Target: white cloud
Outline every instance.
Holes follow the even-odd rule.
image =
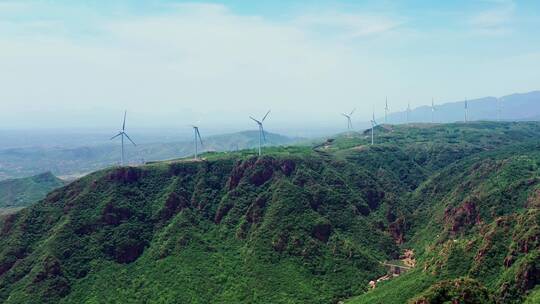
[[[357,83],[378,76],[374,68],[375,58],[361,59],[347,47],[312,38],[310,29],[293,22],[275,23],[259,17],[235,15],[221,5],[176,5],[176,11],[154,16],[99,20],[92,28],[97,34],[84,40],[74,39],[60,28],[43,37],[37,23],[24,23],[24,30],[35,35],[12,35],[5,33],[6,38],[0,41],[2,50],[0,80],[10,88],[0,92],[0,96],[13,110],[36,109],[47,107],[47,111],[58,112],[84,109],[90,112],[95,108],[117,111],[126,107],[156,118],[179,115],[181,119],[192,119],[193,113],[185,109],[196,109],[201,116],[229,115],[214,120],[233,120],[250,112],[263,112],[270,107],[285,120],[291,120],[295,112],[313,113],[305,119],[325,116],[329,110],[359,106]],[[376,33],[382,30],[374,24],[348,14],[346,22],[351,27],[344,29],[346,34]],[[326,17],[310,19],[332,24],[336,20]]]
[[[0,13],[7,12],[11,12],[20,11],[25,9],[29,7],[29,5],[30,4],[19,1],[0,1]]]
[[[103,15],[72,6],[68,12],[42,13],[56,18],[35,18],[25,21],[0,18],[0,109],[0,127],[33,124],[37,126],[86,126],[109,124],[116,127],[118,113],[127,108],[130,112],[130,121],[135,125],[143,126],[184,125],[204,117],[203,124],[209,121],[220,126],[232,122],[245,128],[251,126],[245,115],[262,113],[272,107],[271,129],[273,123],[288,127],[302,112],[302,120],[317,126],[341,121],[338,113],[357,106],[357,120],[369,119],[373,105],[388,95],[394,110],[405,107],[408,100],[430,100],[432,94],[440,100],[468,84],[467,95],[479,95],[475,79],[484,78],[482,90],[491,95],[489,76],[483,74],[484,65],[476,71],[478,58],[462,53],[452,39],[438,31],[417,31],[408,27],[409,17],[360,11],[347,13],[338,11],[301,13],[282,20],[238,14],[219,4],[173,4],[163,13],[137,15],[124,11]],[[494,28],[505,22],[487,14],[477,17],[475,27]],[[533,68],[519,61],[513,69]],[[34,12],[48,9],[40,5]],[[438,47],[437,51],[430,51],[430,46]]]
[[[515,13],[515,5],[513,1],[507,1],[503,0],[495,1],[491,0],[495,5],[495,6],[477,13],[470,17],[469,22],[475,32],[483,34],[495,34],[493,35],[509,33],[511,30],[511,26]]]
[[[168,8],[184,13],[192,13],[207,14],[212,13],[219,14],[230,13],[229,9],[225,5],[217,3],[212,3],[190,2],[185,2],[183,3],[169,3],[165,5]]]
[[[330,13],[311,14],[300,16],[295,20],[297,24],[309,30],[318,31],[331,32],[335,33],[336,36],[344,38],[360,38],[373,35],[382,34],[397,28],[404,23],[396,18],[392,18],[385,16],[381,16],[365,14],[353,14],[347,13],[334,12]]]

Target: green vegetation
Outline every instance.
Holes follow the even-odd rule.
[[[4,219],[11,214],[13,214],[17,212],[22,209],[24,208],[22,207],[14,207],[12,208],[0,208],[0,226],[1,226]]]
[[[378,144],[369,147],[367,134],[337,137],[315,147],[300,146],[265,149],[266,156],[257,157],[249,150],[227,153],[205,153],[205,161],[179,160],[152,163],[145,166],[114,168],[96,172],[51,193],[39,203],[5,218],[0,227],[0,303],[334,303],[347,299],[347,303],[493,303],[518,303],[538,299],[540,214],[540,146],[536,139],[540,134],[540,125],[535,123],[471,123],[444,125],[382,126],[377,129]],[[404,248],[414,248],[418,266],[399,277],[383,282],[368,292],[368,282],[385,274],[386,270],[379,262],[397,259]]]
[[[371,290],[361,296],[349,300],[345,303],[366,304],[402,304],[413,298],[431,286],[436,280],[433,276],[418,269],[415,269],[404,274],[398,277],[382,283],[377,286],[374,290]]]
[[[492,304],[494,302],[487,289],[478,282],[472,279],[466,278],[460,278],[453,280],[447,280],[436,283],[424,292],[417,298],[412,300],[411,303],[418,304],[452,303],[475,304]]]
[[[403,303],[407,301],[414,303],[444,303],[455,300],[454,293],[467,294],[467,290],[480,290],[474,284],[484,287],[496,303],[519,303],[525,300],[539,281],[540,191],[540,146],[537,141],[525,141],[491,148],[487,151],[474,154],[437,171],[401,201],[398,208],[404,212],[403,217],[406,221],[403,248],[413,248],[420,260],[419,266],[424,274],[430,277],[435,283],[415,301],[408,292],[401,296],[393,294],[404,285],[410,290],[426,289],[426,282],[408,274],[396,280],[391,280],[379,289],[354,299],[349,303],[369,303],[369,299],[377,299],[381,303]],[[469,295],[470,302],[466,298],[458,299],[459,303],[479,303],[476,297],[485,298],[483,290],[481,294]],[[454,283],[466,289],[448,289]],[[465,277],[465,284],[456,283],[461,278]],[[393,302],[397,296],[399,301]]]
[[[540,303],[540,287],[537,286],[530,294],[527,298],[524,304],[533,304]]]
[[[49,172],[30,177],[25,178],[0,181],[0,208],[24,207],[30,204],[42,199],[51,191],[64,185],[64,182],[53,175]]]

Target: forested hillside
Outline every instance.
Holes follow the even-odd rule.
[[[400,228],[404,231],[402,248],[413,248],[420,261],[416,269],[396,279],[387,282],[349,303],[406,303],[441,303],[441,299],[462,301],[461,303],[521,303],[540,281],[539,256],[540,228],[540,143],[529,143],[478,154],[452,165],[431,177],[407,197],[399,208],[403,213]]]
[[[25,178],[4,180],[5,181],[0,181],[0,208],[23,207],[42,199],[51,191],[64,185],[63,181],[49,172],[37,175]]]
[[[472,123],[446,125],[378,126],[374,146],[369,145],[369,133],[344,134],[313,147],[301,146],[266,149],[263,157],[254,156],[252,151],[206,154],[203,162],[183,159],[134,167],[113,168],[96,172],[51,193],[41,202],[6,218],[0,229],[0,303],[334,303],[348,299],[352,303],[443,303],[457,298],[464,303],[486,302],[517,303],[537,300],[538,266],[539,202],[540,125],[536,123]],[[380,262],[396,259],[406,249],[413,249],[418,264],[410,271],[368,290],[368,282],[385,274],[387,270]]]

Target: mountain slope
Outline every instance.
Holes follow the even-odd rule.
[[[414,248],[419,265],[413,270],[380,286],[353,301],[361,303],[403,303],[416,297],[449,296],[481,286],[481,291],[470,296],[482,296],[484,291],[494,297],[520,301],[519,293],[534,289],[536,258],[533,251],[523,252],[521,244],[533,250],[537,243],[535,226],[524,226],[519,223],[534,223],[536,215],[534,197],[537,167],[540,163],[537,140],[540,133],[540,125],[535,123],[473,123],[438,126],[382,126],[376,129],[376,146],[367,145],[371,137],[359,133],[334,138],[314,147],[267,148],[263,157],[253,156],[253,151],[206,154],[206,161],[180,160],[98,171],[51,193],[41,202],[6,218],[0,229],[0,303],[154,302],[219,303],[333,303],[367,291],[369,281],[387,272],[380,262],[396,259],[403,248]],[[500,264],[500,256],[513,256],[509,269]],[[474,199],[476,213],[471,212],[469,198],[486,193]],[[501,216],[507,233],[501,235],[498,223]],[[485,260],[475,263],[477,255]]]
[[[279,157],[249,158],[239,162],[233,159],[215,161],[114,169],[94,174],[53,193],[39,205],[22,211],[6,220],[2,230],[0,260],[0,299],[7,303],[57,301],[60,297],[66,302],[77,303],[95,298],[103,299],[107,302],[127,298],[168,299],[173,298],[190,302],[205,302],[216,298],[221,302],[269,302],[308,301],[314,303],[325,303],[360,292],[365,288],[368,278],[383,272],[377,261],[395,255],[397,249],[390,235],[376,228],[367,216],[382,198],[373,188],[383,189],[382,180],[389,179],[399,186],[400,181],[384,173],[377,179],[364,169],[346,166],[341,162],[329,163],[317,155],[300,158]],[[137,282],[151,276],[154,283],[143,288]],[[106,289],[101,288],[102,284],[117,284]],[[276,286],[282,286],[281,293],[275,293]],[[159,285],[168,287],[161,291]]]
[[[439,303],[437,299],[454,300],[447,288],[456,284],[470,284],[469,290],[476,290],[482,286],[493,298],[485,303],[520,303],[540,281],[540,155],[538,143],[531,143],[478,154],[450,166],[432,177],[414,191],[404,202],[400,209],[409,210],[404,247],[414,248],[420,259],[419,268],[349,303],[403,303],[408,300],[415,303]],[[407,286],[406,291],[396,294],[396,290],[403,290],[402,286]],[[471,278],[463,281],[460,277]]]
[[[64,182],[49,172],[30,177],[25,178],[0,181],[0,208],[19,207],[23,207],[42,199],[51,191],[64,185]]]

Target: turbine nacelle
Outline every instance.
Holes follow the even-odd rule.
[[[135,147],[136,145],[136,144],[128,135],[125,131],[126,119],[127,111],[125,111],[124,114],[122,126],[122,128],[115,136],[111,137],[111,141],[112,140],[118,137],[121,137],[122,140],[121,141],[122,146],[121,147],[121,160],[122,166],[124,163],[124,137],[126,137]]]
[[[198,143],[199,141],[202,148],[203,144],[202,139],[201,137],[198,126],[192,125],[191,126],[194,131],[194,141],[195,151],[194,158],[197,159],[198,159]]]
[[[377,124],[377,122],[376,122],[374,113],[373,111],[371,122],[371,145],[375,144],[374,143],[374,129]]]
[[[250,118],[254,121],[260,126],[262,126],[262,122],[250,116]]]
[[[352,129],[352,125],[351,118],[352,114],[354,113],[356,109],[355,108],[348,114],[343,113],[340,115],[342,115],[347,118],[347,128],[348,130]]]
[[[257,123],[259,130],[259,157],[262,153],[262,147],[263,141],[266,142],[266,138],[264,128],[263,123],[268,116],[270,112],[270,110],[268,110],[261,120],[258,120],[251,116],[248,117],[253,120],[256,124]]]

